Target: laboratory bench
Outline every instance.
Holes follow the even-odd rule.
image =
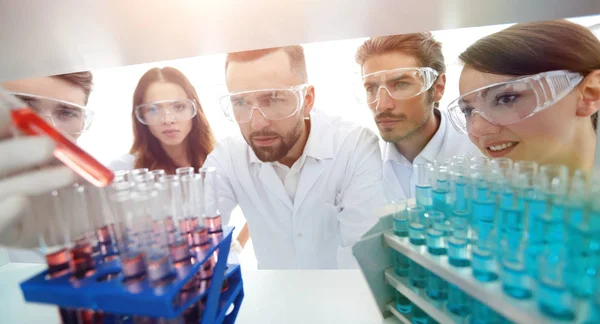
[[[253,323],[325,323],[329,324],[342,323],[358,323],[362,324],[379,323],[388,324],[401,322],[393,316],[383,319],[366,282],[360,270],[250,270],[246,271],[242,270],[245,296],[236,323]],[[8,263],[0,267],[0,323],[60,323],[56,306],[28,303],[24,301],[19,285],[24,280],[45,269],[46,265],[25,263]]]

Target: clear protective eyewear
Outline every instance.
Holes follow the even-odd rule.
[[[494,125],[506,125],[514,123],[529,117],[555,104],[573,90],[584,79],[581,74],[564,70],[557,70],[518,78],[486,86],[467,93],[450,103],[448,110],[452,124],[460,132],[467,133],[476,113],[482,118]]]
[[[167,117],[176,122],[189,120],[196,116],[197,112],[196,102],[192,99],[185,99],[183,100],[165,100],[152,102],[139,105],[135,107],[135,115],[139,122],[146,125],[156,125],[170,121]]]
[[[258,110],[267,120],[280,120],[288,118],[297,113],[301,108],[304,102],[304,90],[310,85],[306,84],[302,84],[291,88],[268,89],[264,89],[231,93],[220,98],[219,101],[222,109],[226,117],[232,121],[236,121],[241,124],[249,122],[252,118],[254,110]]]
[[[94,117],[94,112],[88,108],[83,106],[65,101],[32,94],[22,93],[11,93],[24,102],[38,114],[43,117],[53,125],[58,130],[73,135],[78,135],[89,129]]]
[[[414,97],[430,89],[439,75],[437,71],[428,67],[422,67],[418,68],[399,68],[388,70],[379,71],[361,76],[361,84],[357,85],[354,92],[356,97],[359,102],[373,105],[379,101],[381,89],[385,90],[391,98],[398,100],[407,99]]]

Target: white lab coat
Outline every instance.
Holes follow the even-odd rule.
[[[205,165],[217,167],[219,183],[220,209],[223,220],[227,224],[232,208],[239,204],[248,224],[260,269],[330,269],[356,267],[356,262],[351,253],[350,247],[369,229],[378,221],[373,211],[386,203],[382,191],[381,159],[377,136],[369,130],[320,113],[313,113],[311,119],[311,129],[304,152],[306,158],[301,170],[297,189],[293,201],[288,195],[272,164],[259,161],[253,151],[241,137],[229,138],[219,143],[206,160]]]
[[[435,109],[434,113],[440,117],[440,126],[430,141],[412,163],[400,154],[393,143],[385,143],[383,162],[383,176],[384,188],[388,201],[394,201],[404,199],[414,198],[416,181],[414,172],[412,168],[414,164],[446,160],[458,155],[464,155],[470,157],[481,156],[482,154],[475,145],[473,145],[466,134],[459,133],[452,125],[446,111]],[[409,181],[409,183],[402,185],[401,181]],[[407,186],[410,191],[406,192]]]

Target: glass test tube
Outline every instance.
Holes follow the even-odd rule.
[[[410,281],[413,287],[418,288],[426,288],[428,272],[429,271],[417,263],[411,260],[410,261],[409,271]]]
[[[424,245],[426,242],[426,237],[425,228],[427,223],[425,213],[425,207],[421,206],[408,207],[407,210],[409,221],[409,240],[411,244],[416,245]]]
[[[429,316],[429,315],[421,309],[415,305],[414,306],[412,312],[411,318],[411,322],[414,324],[432,324],[436,322],[434,321]]]
[[[159,169],[155,170],[149,171],[150,176],[151,175],[155,182],[161,182],[166,175],[166,174],[165,170],[161,169]]]
[[[199,219],[201,216],[202,208],[201,204],[202,190],[201,186],[202,184],[198,175],[193,174],[191,175],[184,175],[180,176],[183,202],[184,220],[179,224],[181,233],[187,237],[190,248],[194,246],[193,236],[192,232],[199,227]]]
[[[402,294],[396,290],[395,293],[396,298],[395,302],[396,310],[401,313],[404,314],[410,314],[412,311],[413,305],[411,301],[406,297]]]
[[[164,202],[166,198],[166,188],[157,186],[146,186],[134,199],[135,217],[138,219],[146,219],[149,221],[144,225],[149,228],[155,227],[156,229],[151,235],[146,235],[143,249],[148,278],[153,285],[162,285],[170,282],[173,278],[174,269],[171,258],[169,254],[167,233],[166,228],[166,215],[164,212]]]
[[[76,183],[73,187],[64,188],[59,191],[59,196],[66,218],[69,219],[72,230],[71,234],[73,244],[71,250],[71,255],[73,264],[72,268],[74,277],[79,279],[92,275],[95,271],[95,261],[93,257],[93,248],[96,239],[93,233],[94,229],[91,223],[87,205],[85,188]]]
[[[432,209],[443,213],[444,217],[445,217],[451,213],[453,202],[452,203],[453,198],[451,192],[451,178],[450,165],[448,164],[435,162],[434,164],[432,186]]]
[[[495,208],[498,213],[497,218],[498,223],[496,228],[497,232],[498,246],[501,246],[501,242],[507,238],[508,227],[522,227],[524,225],[521,218],[515,219],[510,217],[515,210],[523,207],[515,203],[516,198],[513,191],[511,180],[513,161],[507,158],[499,158],[497,159],[492,159],[489,164],[489,176],[490,188],[494,197],[496,206]],[[501,262],[502,249],[498,249],[498,261]]]
[[[414,171],[416,182],[416,190],[415,192],[417,205],[423,207],[427,210],[431,209],[433,204],[432,197],[433,168],[432,163],[419,163],[414,165]]]
[[[496,260],[495,256],[496,252],[496,241],[495,198],[492,189],[488,180],[488,165],[474,164],[471,167],[472,199],[471,203],[472,209],[472,221],[473,235],[471,239],[472,245],[471,265],[473,275],[477,280],[485,282],[496,280],[498,277]]]
[[[219,205],[218,184],[217,179],[216,168],[212,167],[200,168],[199,173],[203,180],[204,196],[203,207],[204,205],[204,210],[203,214],[205,227],[208,228],[209,233],[215,233],[222,232],[221,215],[220,217]]]
[[[492,309],[475,299],[472,299],[472,303],[471,314],[469,324],[500,324],[502,321],[502,317]]]
[[[567,286],[569,273],[566,270],[567,252],[565,248],[557,245],[551,253],[543,252],[539,259],[540,263],[538,267],[539,275],[537,279],[538,285],[537,293],[538,305],[541,311],[549,316],[559,320],[573,320],[575,316],[574,307],[574,300]]]
[[[393,249],[391,250],[394,260],[394,270],[396,274],[397,275],[401,277],[407,277],[409,274],[410,263],[410,259],[408,257],[401,253]]]
[[[469,214],[467,211],[455,210],[450,220],[452,231],[451,237],[449,237],[447,242],[448,248],[448,262],[455,267],[466,267],[470,265],[470,261],[469,240],[468,236],[469,230]]]
[[[110,202],[108,198],[109,190],[108,188],[100,188],[93,186],[86,186],[85,188],[87,204],[87,210],[92,222],[92,226],[95,230],[95,234],[97,243],[96,246],[101,258],[101,262],[109,262],[118,258],[118,249],[116,241],[115,224],[115,220],[110,206]]]
[[[37,230],[40,249],[44,254],[48,268],[48,274],[51,279],[70,274],[71,256],[70,251],[71,241],[68,224],[65,220],[63,215],[61,203],[58,196],[59,192],[56,190],[49,193],[32,197],[32,214],[30,218],[32,224]],[[77,311],[72,309],[63,308],[59,308],[59,313],[62,323],[67,324],[77,324]],[[34,220],[42,217],[51,219],[42,226]],[[47,206],[52,206],[50,213],[46,210]]]
[[[436,255],[445,255],[447,251],[445,232],[446,231],[445,216],[443,212],[435,210],[431,210],[425,214],[425,218],[427,222],[426,237],[427,248],[429,253]]]
[[[461,290],[454,285],[450,284],[448,286],[448,300],[446,304],[447,310],[458,317],[465,318],[471,313],[471,298]]]
[[[451,191],[453,199],[452,211],[456,210],[463,211],[470,211],[470,198],[471,192],[469,184],[470,184],[470,168],[468,160],[455,160],[451,166]]]
[[[448,296],[448,283],[444,280],[438,276],[431,272],[427,276],[427,288],[426,292],[429,297],[434,300],[439,301],[445,301]]]
[[[115,192],[112,198],[115,207],[117,222],[115,227],[120,255],[123,276],[128,283],[134,283],[145,276],[146,272],[146,266],[143,253],[144,230],[141,226],[145,220],[135,219],[136,213],[134,212],[133,193],[127,190]]]
[[[408,217],[406,200],[402,200],[392,205],[393,221],[394,234],[400,237],[407,237],[409,234],[409,222]]]
[[[585,298],[589,297],[593,294],[595,275],[598,271],[600,260],[600,200],[597,198],[600,197],[600,170],[596,169],[589,182],[585,181],[586,176],[583,171],[575,172],[573,177],[571,190],[566,208],[567,213],[566,218],[570,224],[569,238],[567,246],[571,260],[568,263],[571,281],[569,285],[574,296]],[[582,202],[584,206],[582,209]]]

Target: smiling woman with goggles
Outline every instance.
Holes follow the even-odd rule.
[[[582,74],[563,70],[540,73],[532,76],[521,77],[504,82],[500,82],[477,89],[463,95],[451,103],[448,108],[452,123],[459,130],[466,134],[476,114],[490,123],[496,125],[508,125],[529,117],[553,105],[574,89],[583,79]]]
[[[453,124],[460,131],[468,133],[470,140],[486,155],[493,158],[505,157],[514,160],[528,160],[543,164],[561,164],[573,169],[589,170],[593,167],[596,142],[597,113],[600,105],[600,41],[588,28],[566,21],[551,21],[518,24],[480,39],[458,57],[465,65],[460,78],[459,87],[461,96],[450,104],[448,109]]]

